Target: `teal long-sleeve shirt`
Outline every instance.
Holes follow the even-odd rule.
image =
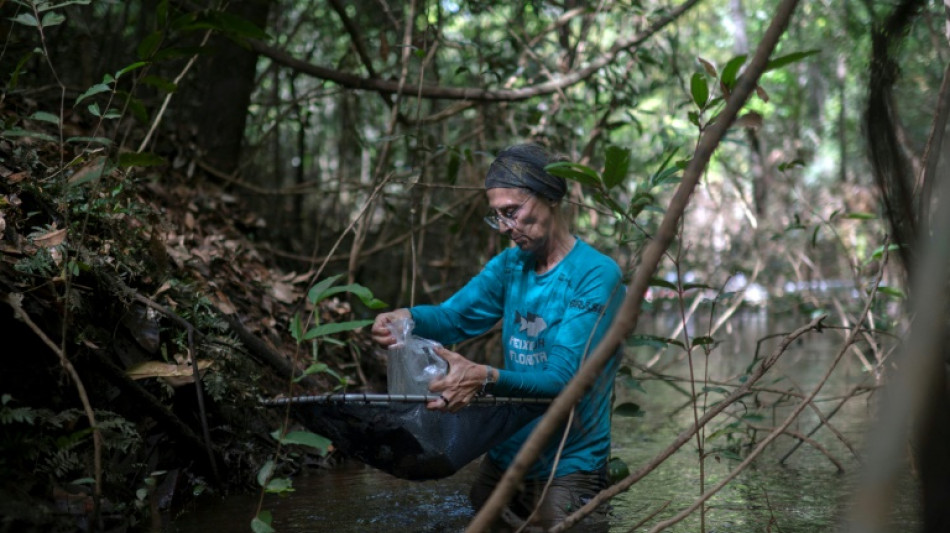
[[[499,396],[534,397],[555,397],[578,370],[582,361],[601,341],[622,302],[624,292],[619,266],[611,259],[578,238],[569,254],[550,271],[536,275],[533,256],[516,248],[509,248],[493,258],[478,275],[442,304],[417,306],[410,309],[416,326],[414,334],[450,345],[483,333],[501,320],[505,367],[501,369],[493,392]],[[565,446],[557,465],[556,478],[578,471],[593,471],[605,465],[610,449],[610,420],[611,398],[619,357],[614,357],[592,388],[577,405]],[[508,466],[534,427],[536,420],[488,452],[491,460],[504,469]],[[525,477],[532,479],[546,478],[553,468],[560,432]]]

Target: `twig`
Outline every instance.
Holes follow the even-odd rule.
[[[839,473],[846,472],[843,464],[826,448],[822,444],[799,432],[786,428],[782,429],[771,427],[752,425],[748,426],[758,431],[770,432],[777,431],[793,437],[797,439],[799,443],[806,443],[810,445],[828,458],[831,463],[833,463]],[[810,403],[808,405],[814,405]]]
[[[170,91],[164,99],[161,106],[146,135],[140,144],[137,152],[142,152],[147,147],[151,140],[151,138],[158,126],[161,122],[172,97],[175,93]],[[196,52],[189,60],[183,69],[173,81],[174,85],[178,86],[183,78],[192,67],[199,56]],[[206,45],[212,34],[212,30],[207,30],[198,48],[202,48]]]
[[[205,448],[214,478],[216,483],[221,482],[213,449],[213,444],[211,439],[204,399],[204,394],[197,356],[194,346],[194,327],[187,330],[188,335],[189,355],[192,361],[192,375],[194,380],[198,406]]]
[[[602,503],[624,491],[651,472],[691,439],[693,435],[732,404],[750,391],[752,387],[778,360],[785,352],[790,344],[807,332],[818,329],[825,316],[821,315],[805,325],[788,334],[769,356],[762,360],[757,368],[742,385],[737,388],[728,396],[714,406],[700,418],[697,425],[682,431],[670,445],[654,457],[651,461],[616,484],[602,491],[589,502],[552,529],[551,533],[563,531],[572,526]]]
[[[669,11],[667,15],[656,20],[648,28],[631,38],[618,41],[603,55],[593,59],[581,68],[551,80],[533,86],[513,89],[493,89],[420,85],[417,91],[420,98],[499,102],[524,100],[553,93],[582,82],[616,60],[620,53],[637,49],[641,44],[672,23],[697,4],[699,0],[689,0]],[[376,78],[366,78],[320,66],[300,60],[288,53],[257,40],[249,39],[248,44],[252,50],[278,63],[302,73],[330,81],[346,88],[398,94],[407,89],[401,81]]]
[[[667,508],[672,502],[672,500],[667,500],[665,503],[645,517],[640,521],[629,529],[629,533],[633,533],[637,529],[654,518],[658,514]]]
[[[813,400],[830,377],[832,373],[858,335],[861,328],[854,328],[831,364],[808,397],[797,406],[775,430],[771,433],[731,472],[718,484],[705,493],[691,505],[673,517],[655,525],[649,533],[656,533],[683,520],[734,479],[765,450],[767,446],[785,431],[788,427]],[[870,309],[886,265],[886,255],[870,294],[869,294],[860,318],[859,323],[863,321]]]
[[[856,458],[860,461],[860,456],[848,439],[833,425],[829,421],[852,396],[852,394],[848,394],[826,417],[813,401],[810,406],[819,418],[819,424],[807,434],[807,437],[811,437],[822,427],[826,426],[851,453]],[[801,445],[802,440],[801,440],[778,462],[783,465],[787,458]],[[866,374],[862,382],[852,388],[850,392],[854,393],[862,386],[868,375]],[[802,389],[796,384],[796,388],[800,390]]]
[[[94,461],[94,520],[96,520],[102,495],[102,436],[96,420],[95,414],[83,383],[74,367],[65,354],[32,320],[28,314],[22,307],[23,294],[18,293],[9,293],[6,298],[7,303],[13,308],[15,318],[23,322],[58,356],[60,363],[72,380],[84,409],[88,422],[93,433]]]

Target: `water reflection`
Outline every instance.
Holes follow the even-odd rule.
[[[474,514],[468,503],[467,492],[475,473],[473,463],[451,477],[443,480],[419,482],[402,480],[352,461],[328,471],[323,470],[296,477],[294,481],[295,492],[286,497],[266,496],[264,507],[272,512],[275,529],[283,533],[338,532],[417,532],[436,533],[462,531]],[[185,513],[174,524],[173,531],[180,533],[207,533],[211,531],[247,531],[257,503],[257,495],[204,500],[195,509]]]
[[[288,497],[268,497],[263,507],[273,512],[275,528],[282,533],[394,531],[421,532],[461,532],[473,516],[466,495],[476,467],[470,464],[448,480],[409,482],[352,462],[330,471],[319,471],[294,478],[295,492]],[[820,429],[813,437],[846,468],[842,475],[822,452],[803,444],[783,465],[779,462],[797,440],[782,435],[756,462],[706,503],[705,531],[809,533],[834,530],[860,465],[850,448],[828,429]],[[688,395],[689,384],[645,379],[636,387],[618,386],[618,402],[631,401],[644,408],[643,418],[614,418],[613,453],[627,462],[633,472],[645,464],[694,422]],[[653,472],[612,501],[611,532],[625,532],[662,507],[667,507],[636,531],[642,531],[688,507],[701,493],[698,447],[694,438]],[[705,428],[705,488],[711,488],[739,464],[733,453],[743,456],[791,411],[799,400],[791,395],[782,400],[773,391],[752,394],[732,410],[733,416],[722,416]],[[782,323],[771,320],[762,312],[739,317],[714,335],[719,344],[709,355],[695,354],[693,371],[702,379],[734,383],[750,369],[758,339],[798,327],[807,321]],[[796,342],[759,384],[772,390],[808,393],[822,378],[841,345],[842,335],[831,329],[821,333],[811,333]],[[206,533],[211,528],[220,531],[246,531],[257,502],[257,495],[202,502],[179,518],[172,528],[179,533]],[[849,355],[832,374],[820,397],[833,398],[818,404],[827,415],[857,383],[874,384],[858,358]],[[854,449],[861,450],[870,407],[868,393],[847,401],[830,421]],[[662,354],[655,366],[668,375],[688,376],[688,366],[682,349],[672,349]],[[913,487],[908,487],[897,507],[896,530],[906,531],[914,529],[915,501]],[[789,429],[806,434],[820,422],[817,414],[807,409]],[[700,513],[696,513],[666,531],[700,532]],[[722,398],[732,388],[710,388],[705,400],[707,406]],[[644,322],[645,330],[665,334],[676,323]],[[642,364],[657,355],[655,350],[629,353],[630,361]],[[761,343],[759,357],[765,357],[780,341],[779,337]],[[700,323],[691,325],[693,335],[706,335]]]

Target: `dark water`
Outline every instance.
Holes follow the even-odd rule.
[[[461,532],[474,514],[467,501],[467,491],[474,474],[474,463],[444,481],[408,482],[353,462],[334,469],[309,472],[294,479],[295,492],[288,497],[266,496],[263,507],[273,513],[275,529],[281,532]],[[813,436],[846,468],[842,474],[819,450],[804,444],[783,465],[778,462],[796,441],[782,435],[762,456],[705,505],[705,531],[809,533],[836,529],[861,465],[850,450],[826,428]],[[645,417],[614,419],[613,452],[634,470],[647,463],[694,420],[686,395],[661,380],[644,380],[639,388],[618,387],[618,402],[635,401],[645,410]],[[667,507],[635,531],[646,531],[659,520],[670,518],[698,498],[701,485],[698,449],[694,438],[649,475],[612,501],[611,531],[626,532],[663,506]],[[796,404],[791,400],[774,406],[778,395],[760,393],[707,426],[703,484],[708,489],[724,478],[739,463],[727,447],[744,455],[769,432],[740,429],[728,436],[729,426],[745,413],[753,425],[767,428],[779,425]],[[758,313],[736,320],[731,330],[724,330],[713,336],[722,343],[708,356],[694,356],[694,370],[698,378],[735,382],[749,365],[757,340],[784,327]],[[821,334],[811,334],[793,346],[759,385],[781,390],[801,388],[807,393],[819,382],[840,346],[842,335],[829,330]],[[176,519],[171,530],[181,533],[207,533],[211,531],[249,531],[259,494],[201,501]],[[874,400],[866,393],[850,400],[830,421],[859,452]],[[843,395],[857,383],[874,384],[857,358],[848,354],[820,394],[823,399]],[[913,530],[914,490],[908,487],[898,504],[894,519],[896,532]],[[670,374],[687,375],[688,368],[681,349],[664,353],[657,365]],[[789,429],[807,434],[818,422],[817,414],[807,409]],[[701,530],[699,511],[665,531],[696,532]],[[628,356],[643,364],[657,351],[632,352]],[[669,332],[668,325],[658,321],[644,324],[658,333]],[[838,402],[829,400],[817,404],[827,414]],[[709,393],[709,404],[724,396],[720,392]],[[783,325],[787,331],[803,323]],[[776,342],[765,342],[763,348],[774,346]]]

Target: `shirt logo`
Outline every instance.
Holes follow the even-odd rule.
[[[519,332],[526,332],[527,337],[537,337],[542,331],[546,329],[547,325],[543,318],[530,312],[525,316],[520,315],[520,313],[516,311],[515,322],[519,327]]]

